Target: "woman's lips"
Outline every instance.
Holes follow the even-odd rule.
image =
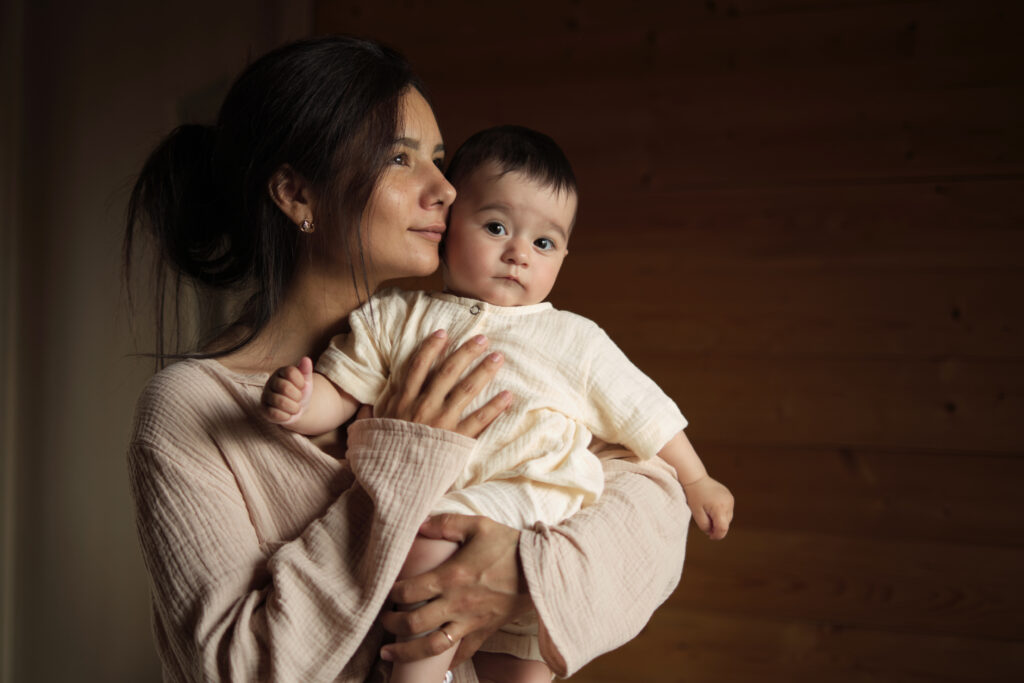
[[[441,242],[445,229],[445,225],[439,225],[437,226],[429,226],[422,228],[412,228],[411,231],[432,242]]]

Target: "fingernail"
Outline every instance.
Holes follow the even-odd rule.
[[[487,339],[484,335],[480,334],[473,338],[473,340],[476,344],[481,345],[485,343]]]
[[[496,363],[502,360],[502,356],[500,353],[496,352],[491,354],[488,358],[489,362]]]
[[[385,661],[392,661],[392,657],[390,651],[383,648],[380,653],[380,658]]]
[[[510,404],[512,400],[512,395],[510,391],[506,390],[501,392],[501,396],[503,400],[506,404]]]
[[[438,338],[445,338],[447,335],[445,330],[443,329],[438,329],[438,330],[434,332],[432,336]]]

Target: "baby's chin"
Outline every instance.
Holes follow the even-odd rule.
[[[445,291],[456,296],[478,300],[491,305],[507,307],[526,306],[542,302],[538,301],[526,301],[520,296],[521,292],[512,291],[506,292],[502,291],[478,292],[468,291],[452,287],[448,282],[445,282]],[[518,285],[511,285],[507,288],[510,290],[514,287],[518,289]]]
[[[542,302],[538,301],[525,300],[521,297],[510,296],[504,297],[499,295],[483,296],[479,296],[467,295],[473,298],[475,298],[495,306],[514,307],[529,306]]]

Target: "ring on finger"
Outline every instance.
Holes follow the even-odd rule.
[[[452,647],[455,645],[455,641],[449,633],[443,628],[439,629],[439,631],[446,637]]]

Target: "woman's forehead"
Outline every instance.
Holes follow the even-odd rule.
[[[443,151],[443,142],[437,121],[430,105],[419,91],[415,89],[409,89],[403,94],[400,102],[398,128],[396,137],[401,144],[418,149],[426,149],[432,153],[439,146]]]

